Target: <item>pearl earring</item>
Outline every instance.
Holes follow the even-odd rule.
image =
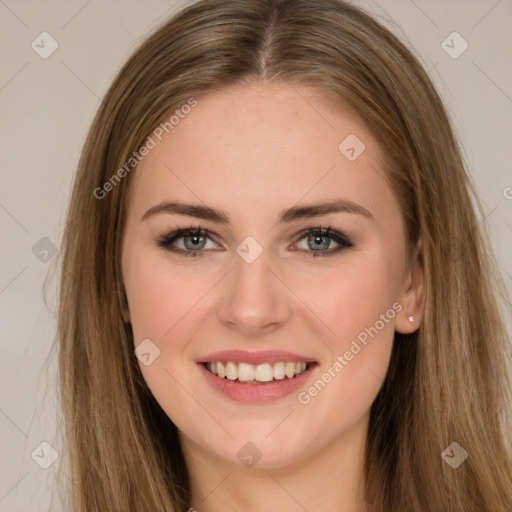
[[[408,320],[412,323],[414,323],[414,315],[413,317],[412,315],[408,317]]]

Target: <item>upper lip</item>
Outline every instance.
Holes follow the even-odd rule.
[[[271,351],[269,350],[253,352],[242,350],[227,350],[223,351],[217,352],[201,358],[197,361],[198,363],[231,361],[238,363],[243,362],[251,364],[257,364],[281,362],[316,362],[311,358],[284,351]]]

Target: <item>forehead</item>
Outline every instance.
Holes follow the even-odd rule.
[[[178,197],[215,204],[228,204],[237,205],[274,202],[295,204],[302,198],[309,200],[337,198],[348,194],[353,201],[377,202],[378,195],[390,199],[380,162],[381,156],[378,146],[365,127],[346,111],[327,102],[318,91],[308,87],[283,84],[266,84],[258,83],[211,91],[197,98],[197,105],[179,120],[161,139],[142,161],[133,175],[134,201],[147,204]]]

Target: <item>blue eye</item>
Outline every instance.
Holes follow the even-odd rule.
[[[218,246],[212,239],[212,234],[207,230],[200,227],[189,227],[191,228],[177,229],[161,238],[158,242],[159,245],[172,252],[185,256],[191,256],[195,257],[200,255],[204,252],[203,249],[212,249],[217,250]],[[321,256],[329,256],[339,252],[347,248],[353,247],[351,241],[344,235],[329,228],[316,227],[318,228],[309,228],[299,233],[298,243],[304,239],[308,247],[295,249],[314,257]],[[212,243],[214,247],[207,247],[208,242]],[[331,247],[333,241],[337,246]]]
[[[204,249],[208,240],[211,240],[211,235],[208,231],[199,227],[197,228],[192,228],[178,229],[165,236],[159,241],[159,245],[171,251],[187,256],[198,256],[202,249]],[[173,244],[182,239],[182,248],[173,245]]]
[[[339,252],[347,248],[353,247],[353,245],[349,239],[344,235],[336,231],[332,231],[330,227],[326,229],[319,226],[318,228],[308,229],[300,233],[301,237],[298,241],[305,239],[308,249],[313,249],[310,251],[303,249],[298,249],[312,254],[313,257],[322,256],[329,256]],[[337,246],[332,248],[331,246],[333,241]]]

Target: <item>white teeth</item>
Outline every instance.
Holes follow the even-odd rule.
[[[255,379],[256,380],[263,382],[268,382],[272,380],[273,378],[273,370],[271,365],[267,363],[263,363],[265,364],[260,364],[256,366]]]
[[[243,382],[250,381],[254,380],[255,376],[255,369],[253,365],[244,363],[240,363],[238,366],[238,379]]]
[[[234,362],[228,361],[230,362],[227,362],[225,371],[227,379],[232,380],[234,380],[238,378],[238,374],[237,367]]]
[[[282,380],[285,376],[285,363],[283,362],[278,362],[274,364],[274,378],[278,380]]]
[[[264,382],[269,382],[273,380],[281,380],[287,377],[290,379],[303,373],[307,367],[307,363],[303,362],[277,362],[273,364],[265,363],[254,365],[247,363],[236,363],[231,360],[226,362],[207,362],[206,367],[212,374],[217,375],[221,378],[226,378],[233,381],[238,379],[241,382],[251,382],[255,381]]]
[[[286,364],[285,371],[286,375],[288,378],[292,378],[295,374],[296,365],[292,362],[287,362]]]

